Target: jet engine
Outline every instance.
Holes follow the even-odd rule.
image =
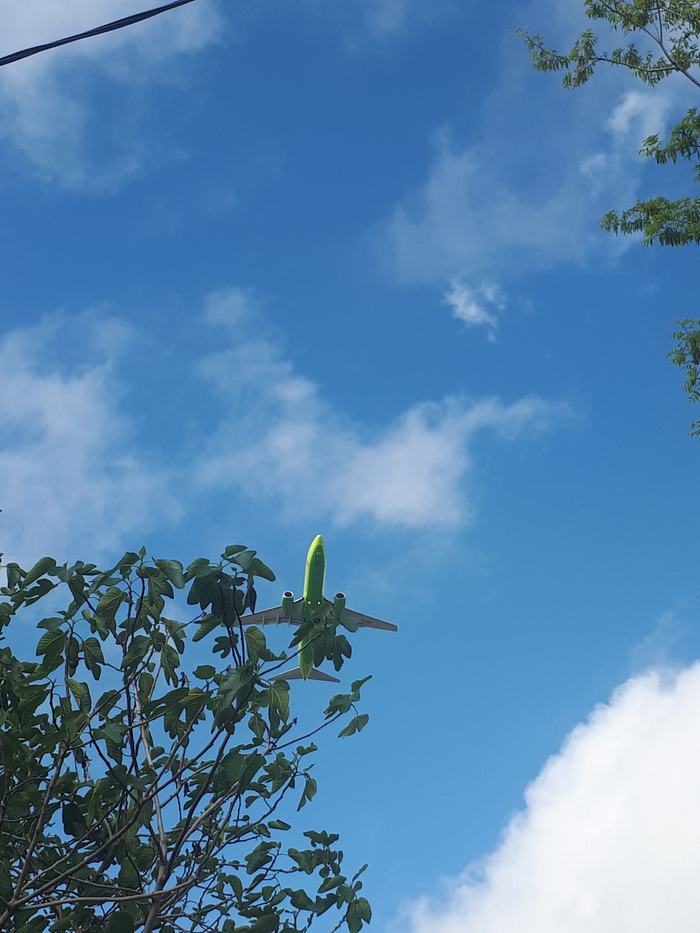
[[[346,597],[344,593],[337,593],[334,598],[333,606],[335,613],[339,615],[345,608],[346,604]]]
[[[285,614],[289,614],[292,609],[294,601],[294,594],[290,591],[284,591],[282,597],[281,608]]]

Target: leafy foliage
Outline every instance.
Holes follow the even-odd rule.
[[[583,85],[593,76],[597,64],[606,63],[626,69],[647,85],[652,87],[673,74],[680,74],[700,89],[700,76],[697,72],[700,62],[700,6],[693,0],[584,0],[584,12],[591,20],[605,21],[615,31],[626,37],[637,35],[652,47],[643,50],[633,41],[608,51],[599,51],[597,36],[590,30],[584,31],[567,54],[546,48],[539,34],[531,35],[527,29],[517,30],[528,46],[535,69],[542,71],[564,71],[563,87],[574,88]],[[700,197],[691,197],[674,200],[657,197],[636,202],[629,210],[607,212],[600,221],[604,229],[616,233],[643,233],[645,243],[678,246],[700,242]],[[683,160],[690,162],[696,182],[700,179],[700,119],[695,108],[691,108],[663,142],[656,135],[648,137],[643,144],[639,154],[654,158],[658,164]]]
[[[567,54],[546,48],[540,34],[531,35],[528,29],[517,30],[529,48],[534,68],[541,71],[564,71],[563,87],[574,88],[583,85],[593,76],[597,64],[606,63],[626,69],[645,84],[652,87],[671,75],[678,73],[700,89],[700,6],[696,0],[584,0],[584,12],[589,19],[606,22],[614,31],[626,37],[638,36],[652,48],[642,49],[632,41],[608,51],[599,51],[598,39],[591,29],[584,31]],[[688,196],[673,200],[660,196],[640,201],[625,210],[606,212],[601,219],[602,229],[617,234],[642,233],[644,243],[680,247],[693,243],[700,244],[700,196]],[[673,127],[664,141],[655,134],[644,139],[639,155],[653,158],[658,165],[685,161],[690,165],[695,182],[700,182],[700,115],[694,106]],[[672,334],[677,344],[668,355],[673,363],[686,368],[687,376],[684,386],[690,402],[699,402],[698,369],[700,341],[700,320],[685,319],[675,323],[680,329]],[[700,420],[690,425],[690,436],[700,435]]]
[[[686,369],[686,377],[684,388],[689,400],[693,403],[700,402],[700,319],[685,319],[675,322],[680,329],[670,334],[677,343],[673,350],[668,353],[668,357],[673,363]],[[696,420],[690,424],[690,437],[700,435],[700,420]]]
[[[263,631],[245,624],[244,609],[254,606],[254,578],[274,579],[274,573],[251,550],[235,545],[227,548],[217,564],[200,557],[185,569],[178,561],[147,559],[145,550],[127,554],[107,572],[80,561],[69,567],[45,557],[28,571],[8,562],[0,604],[0,930],[16,933],[136,933],[177,933],[285,933],[308,930],[319,917],[328,915],[332,929],[358,933],[371,917],[370,904],[360,894],[362,869],[351,877],[344,875],[337,835],[312,830],[292,839],[300,848],[282,842],[293,826],[282,817],[304,806],[317,793],[309,759],[317,746],[301,743],[354,710],[364,680],[353,683],[350,694],[333,697],[318,722],[305,730],[291,714],[289,684],[273,677],[288,657],[270,650]],[[37,660],[21,660],[8,643],[8,627],[17,615],[38,616],[32,605],[47,597],[52,607],[65,591],[68,607],[38,621]],[[319,628],[326,655],[342,666],[348,644],[332,615]],[[198,615],[187,623],[178,620],[182,589]],[[339,734],[349,735],[365,726],[366,714],[356,714]]]

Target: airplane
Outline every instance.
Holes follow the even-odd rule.
[[[309,549],[306,562],[303,596],[295,600],[292,591],[283,592],[281,605],[268,609],[244,615],[241,620],[243,624],[269,625],[288,624],[299,625],[305,622],[321,622],[330,617],[334,617],[353,631],[357,628],[373,628],[388,631],[398,631],[398,626],[369,616],[346,607],[346,597],[344,593],[337,593],[332,602],[323,596],[326,561],[326,553],[322,535],[316,535]],[[303,639],[299,644],[300,667],[274,675],[271,679],[283,679],[287,680],[302,679],[317,680],[339,683],[338,679],[315,668],[313,658],[313,644]]]

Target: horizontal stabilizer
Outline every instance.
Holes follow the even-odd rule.
[[[304,678],[300,668],[297,668],[276,674],[269,678],[271,680],[300,680]],[[339,679],[314,668],[313,668],[305,679],[310,680],[339,683]]]

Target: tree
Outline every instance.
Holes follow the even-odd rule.
[[[584,31],[566,55],[545,47],[541,36],[522,29],[517,31],[529,48],[534,68],[541,71],[565,71],[562,84],[566,88],[580,87],[592,77],[598,64],[605,63],[625,69],[651,88],[675,73],[681,75],[700,90],[700,7],[696,0],[583,0],[587,18],[606,22],[614,31],[635,40],[609,51],[599,51],[599,40],[592,30]],[[700,244],[700,196],[683,197],[673,200],[659,196],[641,201],[622,211],[611,210],[601,217],[601,228],[616,234],[642,233],[645,245],[657,244],[681,247],[692,243]],[[653,134],[644,140],[639,155],[654,158],[657,164],[688,162],[696,182],[700,181],[700,113],[693,106],[672,128],[665,139]],[[673,363],[686,368],[685,390],[691,403],[700,401],[698,386],[698,348],[700,344],[700,320],[686,319],[676,322],[678,329],[671,335],[677,342],[669,357]],[[700,420],[691,423],[691,436],[700,434]]]
[[[281,933],[306,930],[327,911],[332,929],[357,933],[372,915],[357,872],[349,879],[344,873],[337,835],[324,831],[294,832],[289,817],[313,798],[317,786],[310,772],[314,735],[354,711],[365,678],[331,699],[321,717],[306,727],[291,715],[289,683],[273,678],[288,655],[271,650],[261,629],[244,625],[244,609],[256,605],[255,578],[274,580],[274,574],[250,549],[230,545],[217,563],[198,558],[185,569],[177,560],[147,559],[145,550],[127,554],[109,571],[80,561],[68,567],[46,556],[28,571],[8,562],[0,595],[0,930],[16,933],[135,933],[214,933]],[[332,612],[312,633],[316,662],[329,657],[339,670],[351,649]],[[40,635],[34,660],[21,660],[21,648],[37,619]],[[369,717],[355,712],[338,736],[359,732]],[[309,632],[301,625],[290,643],[293,655]],[[186,622],[178,620],[187,605],[196,607],[196,618]],[[47,618],[38,611],[42,602],[51,606]]]

